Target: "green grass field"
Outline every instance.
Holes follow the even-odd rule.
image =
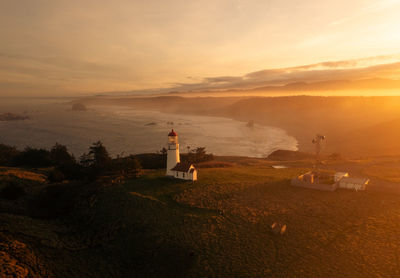
[[[400,206],[398,197],[379,193],[341,190],[331,193],[291,187],[289,183],[290,178],[304,172],[304,168],[273,169],[266,166],[210,169],[201,169],[199,182],[184,182],[165,178],[162,171],[150,172],[142,178],[127,182],[123,188],[135,199],[139,198],[146,202],[143,222],[147,222],[156,232],[158,241],[162,239],[179,246],[194,256],[187,258],[191,263],[185,271],[185,276],[230,276],[234,275],[243,277],[278,276],[342,276],[399,275],[400,270],[397,266],[397,254],[400,241],[395,236],[400,230]],[[283,236],[275,236],[270,231],[270,225],[274,222],[280,222],[288,225],[288,233]],[[156,209],[148,212],[150,202]]]
[[[164,177],[164,171],[146,171],[143,177],[127,181],[123,184],[105,187],[89,199],[79,204],[72,215],[61,221],[31,220],[19,217],[17,221],[0,214],[1,220],[11,228],[13,221],[26,228],[20,240],[29,238],[37,255],[56,277],[263,277],[398,277],[400,273],[399,259],[400,237],[400,195],[369,191],[359,192],[344,190],[333,192],[323,192],[289,186],[290,178],[308,170],[301,167],[274,169],[267,164],[255,164],[220,168],[205,168],[199,170],[199,182],[187,182]],[[287,225],[287,232],[284,236],[271,234],[270,227],[275,221]],[[50,231],[44,232],[46,224]],[[0,228],[4,232],[4,223]]]

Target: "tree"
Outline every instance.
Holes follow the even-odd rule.
[[[81,175],[81,171],[80,167],[76,161],[75,157],[69,153],[67,147],[63,145],[57,143],[50,149],[50,156],[53,164],[56,167],[54,172],[51,172],[54,181],[60,181],[63,176],[68,179],[79,179]],[[58,175],[60,174],[56,171],[61,172],[62,175]]]
[[[7,166],[13,166],[15,163],[20,153],[15,147],[10,146],[2,144],[0,144],[0,165]]]
[[[104,146],[101,141],[99,141],[92,144],[89,148],[89,152],[83,154],[80,158],[80,162],[81,166],[85,168],[85,172],[89,175],[90,178],[94,178],[102,174],[106,171],[111,169],[111,158],[108,152]]]
[[[205,147],[197,147],[196,149],[192,149],[187,155],[187,160],[191,163],[195,163],[208,161],[213,160],[214,157],[213,154],[207,154],[206,149]]]
[[[162,155],[166,155],[167,154],[167,150],[164,146],[160,151],[160,152]]]
[[[195,149],[195,153],[198,159],[202,159],[206,154],[205,147],[198,147]]]
[[[84,153],[80,156],[79,161],[80,165],[84,168],[88,168],[92,166],[93,162],[93,160],[91,156],[87,153]]]
[[[50,157],[54,165],[61,165],[69,163],[75,162],[75,158],[69,153],[67,147],[64,145],[62,145],[57,143],[51,148],[50,153]]]
[[[110,165],[111,159],[108,152],[100,140],[97,142],[92,144],[92,145],[89,149],[89,154],[92,158],[93,163],[93,167],[94,167],[100,170],[104,170],[105,169]]]
[[[126,167],[127,175],[131,177],[138,177],[142,172],[142,167],[139,161],[135,158],[128,157],[127,160]]]

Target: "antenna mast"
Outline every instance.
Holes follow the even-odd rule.
[[[321,146],[321,142],[323,139],[324,141],[326,137],[323,135],[318,134],[313,138],[312,143],[315,144],[316,158],[316,164],[319,164],[320,162],[320,156]]]

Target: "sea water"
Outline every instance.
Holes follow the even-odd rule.
[[[78,156],[87,151],[92,142],[102,141],[112,156],[154,152],[159,151],[166,146],[167,136],[172,128],[178,133],[181,153],[199,147],[205,147],[207,151],[217,155],[265,157],[276,149],[297,150],[297,140],[280,128],[257,125],[248,128],[247,123],[225,118],[217,117],[171,114],[152,111],[135,110],[130,108],[117,106],[89,106],[87,111],[72,111],[70,104],[64,100],[46,99],[13,99],[0,99],[0,113],[11,112],[29,115],[31,119],[19,121],[0,122],[0,143],[16,146],[17,148],[22,149],[27,146],[49,148],[57,142],[66,145],[71,152]]]

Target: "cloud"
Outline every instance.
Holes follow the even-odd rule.
[[[219,84],[224,83],[228,83],[239,82],[243,81],[243,77],[229,76],[223,76],[219,77],[213,77],[205,78],[205,81],[209,83]]]
[[[375,78],[387,78],[400,79],[400,57],[397,53],[396,55],[388,55],[349,60],[333,61],[329,61],[311,64],[292,67],[272,69],[267,69],[246,74],[242,76],[225,76],[209,77],[203,78],[200,82],[190,83],[179,83],[173,84],[169,89],[158,89],[150,90],[155,92],[176,91],[181,92],[200,91],[242,90],[268,86],[280,86],[297,82],[316,82],[334,80],[357,80]],[[396,61],[389,63],[381,63],[387,61]]]
[[[344,69],[349,68],[364,67],[372,65],[379,63],[384,63],[384,62],[400,60],[400,54],[394,54],[392,55],[384,55],[364,58],[356,59],[345,60],[335,61],[328,61],[317,63],[286,68],[274,69],[270,69],[258,71],[246,74],[246,77],[253,78],[259,78],[264,77],[269,75],[273,75],[286,73],[290,73],[307,70],[313,70],[336,69]]]
[[[135,93],[153,93],[182,92],[223,91],[246,90],[263,87],[274,86],[282,86],[290,83],[303,82],[308,83],[333,80],[355,80],[375,78],[385,78],[400,79],[400,54],[393,54],[355,59],[323,62],[290,67],[266,69],[245,74],[241,76],[219,76],[199,78],[190,76],[187,82],[169,84],[168,87],[131,91]],[[0,53],[0,90],[11,95],[29,91],[33,94],[56,91],[67,92],[78,92],[73,85],[78,84],[88,84],[88,88],[96,87],[101,88],[102,84],[108,85],[119,81],[123,82],[129,75],[129,69],[122,65],[99,63],[92,61],[87,61],[75,58],[53,56],[43,57],[33,57],[26,55],[17,55],[9,53]],[[124,90],[115,89],[120,92]]]

